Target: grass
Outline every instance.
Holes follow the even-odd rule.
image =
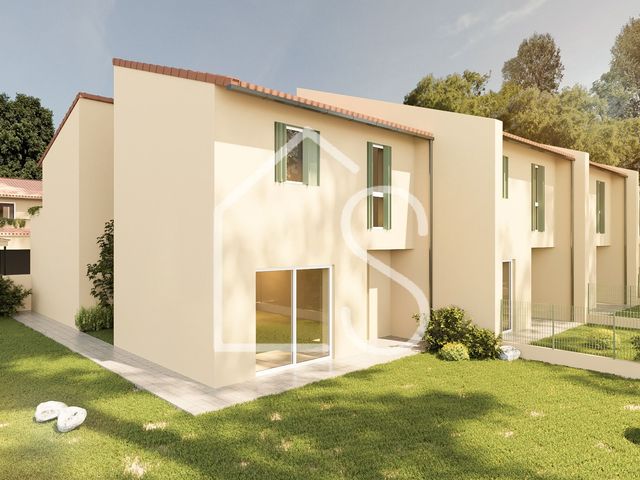
[[[615,328],[615,341],[616,347],[614,356],[613,344],[614,334],[613,328],[607,326],[587,324],[575,327],[555,335],[555,348],[558,349],[596,355],[613,358],[628,360],[636,360],[636,352],[631,343],[631,338],[640,334],[639,330],[633,329]],[[600,335],[597,332],[608,335],[607,348],[599,349],[595,347],[594,335]],[[547,347],[553,347],[553,337],[547,337],[530,343],[533,345]]]
[[[99,339],[103,341],[112,345],[113,345],[113,328],[109,329],[105,329],[96,331],[88,332],[84,332],[89,335]]]
[[[144,479],[397,479],[432,478],[440,480],[537,479],[629,479],[640,477],[640,428],[640,382],[534,362],[443,362],[430,355],[419,355],[194,418],[50,340],[12,320],[0,318],[0,479],[110,479],[135,478],[144,471]],[[31,420],[36,404],[52,398],[88,408],[87,422],[77,430],[66,434],[57,434],[53,424],[36,424]]]
[[[256,343],[279,344],[286,344],[291,343],[291,318],[287,316],[263,311],[256,311]],[[322,322],[299,318],[297,320],[297,335],[298,343],[321,343],[322,335]]]

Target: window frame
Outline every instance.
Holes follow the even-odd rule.
[[[503,154],[502,161],[502,199],[509,199],[509,157]]]
[[[16,203],[14,202],[0,202],[0,218],[16,219]],[[9,206],[10,208],[10,217],[3,217],[2,214],[2,210],[4,206]]]
[[[320,131],[307,127],[303,127],[283,122],[275,121],[274,125],[275,129],[275,183],[298,185],[315,186],[320,186]],[[301,134],[302,138],[299,145],[301,158],[302,180],[288,180],[288,156],[290,152],[286,147],[288,142],[287,135],[288,130]]]
[[[596,180],[596,234],[606,234],[606,218],[605,214],[606,202],[606,183],[600,180]]]
[[[304,172],[305,167],[304,160],[304,128],[286,124],[285,125],[285,140],[286,140],[288,131],[293,131],[301,135],[302,138],[300,142],[297,146],[300,150],[300,163],[302,172],[302,176],[303,180],[298,181],[296,180],[288,180],[288,162],[289,158],[288,156],[290,152],[289,150],[285,148],[285,174],[285,178],[283,183],[296,184],[304,184]],[[285,141],[285,147],[287,146],[288,141]]]
[[[546,191],[545,168],[543,165],[531,163],[531,231],[544,232],[546,227],[545,216],[546,218]]]
[[[382,187],[382,190],[391,187],[392,169],[392,150],[391,146],[373,142],[367,142],[367,188],[372,190],[367,196],[367,226],[368,230],[390,230],[392,213],[391,208],[391,192],[375,191],[376,187]],[[382,185],[374,185],[374,173],[375,169],[373,153],[375,149],[382,151]],[[382,198],[382,214],[383,220],[382,225],[375,225],[376,218],[375,213],[375,198]]]

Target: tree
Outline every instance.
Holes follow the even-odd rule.
[[[18,93],[13,100],[3,92],[0,96],[0,176],[5,177],[30,178],[41,178],[41,169],[37,166],[37,162],[50,140],[54,132],[52,114],[51,110],[44,108],[38,98]]]
[[[461,74],[456,73],[443,78],[437,78],[430,74],[419,81],[417,85],[404,99],[405,104],[455,112],[468,113],[476,109],[476,100],[484,93],[490,75],[466,70]]]
[[[607,101],[610,115],[617,118],[631,118],[640,117],[640,18],[631,18],[618,35],[611,50],[612,58],[609,71],[602,75],[600,79],[593,84],[592,91]]]
[[[98,300],[99,306],[111,308],[113,304],[114,282],[114,275],[113,271],[114,263],[114,220],[109,220],[105,225],[104,233],[96,239],[99,249],[99,258],[96,263],[87,265],[87,276],[92,283],[91,295]]]
[[[563,76],[564,67],[561,61],[560,51],[551,34],[535,34],[521,42],[515,57],[505,62],[502,71],[504,82],[512,82],[524,88],[533,87],[546,92],[557,92]]]

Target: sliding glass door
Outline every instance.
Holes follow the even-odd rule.
[[[260,371],[313,360],[328,356],[330,351],[330,268],[294,268],[283,270],[262,271],[256,273],[256,370]]]

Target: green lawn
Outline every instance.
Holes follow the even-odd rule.
[[[602,356],[613,358],[614,356],[613,343],[614,333],[611,327],[588,324],[575,327],[555,335],[555,348],[558,349]],[[615,359],[636,360],[636,352],[631,343],[631,338],[640,334],[640,330],[630,329],[616,328],[615,333],[615,340],[616,344],[615,355]],[[595,330],[609,332],[610,336],[610,347],[603,349],[593,348],[592,332]],[[553,342],[552,337],[548,337],[537,341],[531,342],[532,345],[548,347],[553,347]]]
[[[448,363],[429,355],[419,355],[195,418],[143,391],[137,391],[130,383],[12,320],[0,319],[0,479],[104,479],[137,478],[130,471],[145,472],[144,479],[343,479],[531,479],[631,479],[640,477],[640,447],[625,438],[640,439],[640,382],[522,360],[511,363],[495,361]],[[35,424],[31,419],[37,402],[54,399],[88,408],[88,419],[80,429],[66,434],[57,434],[53,424]]]
[[[113,345],[113,330],[112,328],[110,329],[106,329],[90,332],[86,332],[87,334],[92,336],[112,345]]]
[[[291,343],[291,318],[287,316],[263,311],[256,311],[256,343],[279,344],[287,344]],[[322,335],[322,322],[299,318],[297,320],[297,338],[299,343],[321,343]]]

